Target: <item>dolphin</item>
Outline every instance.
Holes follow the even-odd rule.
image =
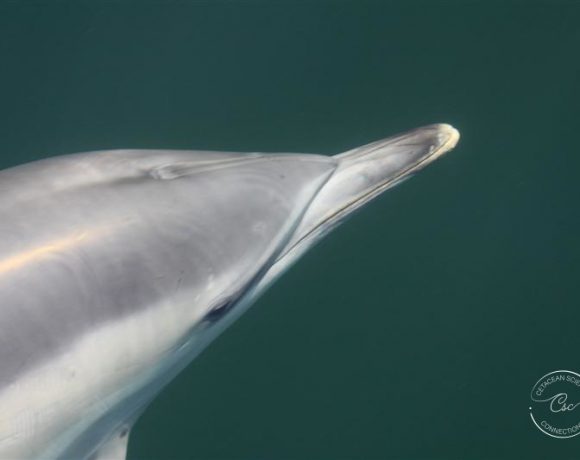
[[[239,153],[223,152],[152,150],[113,150],[58,156],[0,171],[0,459],[33,459],[124,460],[130,429],[151,400],[207,345],[250,306],[255,299],[305,251],[357,209],[388,188],[404,180],[455,146],[460,135],[451,125],[439,124],[420,128],[336,155]]]

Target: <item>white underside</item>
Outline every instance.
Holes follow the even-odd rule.
[[[70,445],[113,408],[154,381],[181,358],[179,339],[184,337],[189,327],[201,317],[202,311],[193,311],[189,308],[176,308],[175,304],[161,304],[120,320],[103,325],[82,336],[62,354],[21,376],[12,384],[0,393],[0,459],[53,459],[61,457]],[[88,435],[87,455],[91,454],[104,439],[92,439]],[[125,420],[110,420],[112,430]]]

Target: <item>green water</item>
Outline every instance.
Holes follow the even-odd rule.
[[[580,243],[580,151],[578,141],[580,114],[580,2],[447,1],[349,2],[264,1],[16,2],[0,2],[0,167],[58,154],[119,147],[314,152],[331,154],[433,121],[453,123],[463,135],[457,150],[374,202],[316,247],[178,378],[150,407],[132,433],[128,459],[407,459],[580,458],[580,436],[566,440],[549,438],[531,424],[529,392],[540,376],[557,369],[580,371]]]

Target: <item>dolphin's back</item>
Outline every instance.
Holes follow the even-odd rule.
[[[286,242],[312,198],[336,168],[335,159],[312,155],[273,155],[194,152],[124,150],[64,156],[0,171],[0,387],[0,458],[29,458],[65,455],[73,439],[88,439],[82,446],[75,445],[75,456],[89,455],[97,448],[90,433],[96,424],[101,432],[124,417],[123,410],[111,410],[135,393],[159,371],[151,366],[166,354],[169,368],[174,365],[169,356],[184,344],[192,327],[220,316],[220,311],[238,300]],[[118,420],[102,421],[103,413],[119,413]],[[73,419],[80,409],[87,414],[82,421]],[[67,398],[55,398],[55,393],[67,394]],[[111,388],[121,388],[111,397]]]

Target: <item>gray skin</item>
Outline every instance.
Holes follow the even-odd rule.
[[[129,428],[153,397],[214,338],[234,321],[264,289],[305,251],[352,212],[383,191],[405,179],[456,145],[459,133],[448,125],[432,125],[330,157],[300,154],[245,154],[216,152],[124,150],[86,153],[52,158],[0,171],[0,432],[0,458],[124,459]]]

